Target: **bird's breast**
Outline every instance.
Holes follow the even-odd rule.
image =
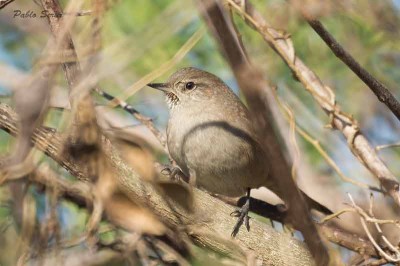
[[[172,157],[186,174],[190,172],[195,174],[198,185],[214,193],[223,194],[230,196],[237,196],[243,194],[247,187],[251,187],[260,186],[258,179],[262,179],[262,172],[260,168],[263,164],[257,160],[263,160],[260,155],[258,145],[254,139],[254,133],[247,123],[239,120],[231,119],[227,119],[227,114],[208,113],[206,109],[201,112],[194,112],[193,111],[173,113],[170,118],[167,130],[167,140],[170,153]]]

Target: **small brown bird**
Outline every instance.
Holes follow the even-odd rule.
[[[214,75],[205,71],[190,67],[181,69],[172,75],[166,83],[152,83],[147,86],[163,91],[166,95],[166,100],[170,110],[170,116],[167,128],[167,143],[170,154],[185,175],[191,178],[191,182],[210,192],[233,197],[241,196],[247,193],[247,201],[235,214],[239,217],[232,233],[234,237],[244,221],[249,231],[250,189],[265,186],[279,196],[281,194],[277,186],[268,175],[269,167],[268,152],[263,150],[257,139],[255,131],[249,112],[239,99],[224,82]]]

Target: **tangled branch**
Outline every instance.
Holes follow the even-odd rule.
[[[247,0],[244,7],[238,5],[243,1],[235,0],[225,0],[237,13],[244,17],[246,22],[261,35],[264,39],[284,61],[293,72],[298,80],[302,83],[305,88],[314,98],[321,107],[329,116],[332,127],[339,130],[346,139],[350,149],[355,155],[378,180],[387,193],[393,198],[396,204],[400,206],[400,201],[399,184],[396,178],[379,157],[371,145],[360,130],[358,123],[353,117],[341,111],[339,106],[335,100],[335,95],[331,88],[323,84],[316,74],[302,62],[302,61],[296,54],[289,35],[270,27],[264,19]]]

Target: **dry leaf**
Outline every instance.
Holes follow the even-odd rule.
[[[152,155],[147,146],[145,141],[139,137],[136,137],[121,130],[115,130],[112,134],[111,141],[116,147],[119,154],[124,161],[137,172],[142,179],[146,181],[154,181],[156,176],[156,172],[154,168],[154,160]]]
[[[115,175],[112,168],[107,160],[100,162],[100,177],[96,185],[96,194],[102,202],[105,213],[110,221],[126,230],[134,232],[140,232],[155,235],[162,235],[165,231],[165,227],[153,214],[150,210],[141,207],[133,202],[118,190],[118,185],[114,177]]]
[[[113,223],[129,231],[140,232],[155,235],[161,235],[165,233],[166,229],[164,225],[148,210],[137,205],[131,201],[124,195],[120,193],[117,193],[104,203],[107,216]]]
[[[110,163],[103,153],[102,152],[102,156],[99,159],[99,179],[97,180],[95,188],[96,192],[95,192],[98,197],[104,201],[106,201],[114,194],[118,187],[118,185],[116,181],[115,174],[114,170]]]

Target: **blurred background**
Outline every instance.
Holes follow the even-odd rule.
[[[90,15],[78,16],[72,35],[82,65],[90,67],[97,76],[99,86],[105,91],[126,101],[142,113],[152,118],[159,129],[164,132],[168,116],[168,109],[162,94],[138,83],[143,77],[158,70],[155,81],[164,82],[171,73],[182,67],[192,66],[214,73],[223,80],[240,96],[239,89],[228,65],[221,54],[211,34],[206,29],[196,6],[192,1],[176,0],[140,0],[134,1],[110,0],[101,22],[102,27],[96,43],[92,43]],[[372,145],[377,146],[399,142],[400,125],[397,119],[373,94],[328,48],[297,11],[302,1],[268,0],[252,0],[255,7],[272,26],[290,33],[297,55],[320,77],[323,82],[332,88],[343,111],[352,115],[359,122],[359,126]],[[389,87],[396,98],[400,99],[400,0],[360,0],[356,1],[308,1],[332,35],[374,76]],[[235,21],[251,60],[256,65],[261,68],[267,80],[276,85],[278,94],[292,109],[298,126],[307,131],[331,157],[345,175],[352,179],[379,187],[379,183],[354,156],[340,133],[326,128],[329,118],[292,74],[280,57],[267,45],[257,33],[236,16]],[[20,81],[37,69],[37,63],[51,34],[46,18],[39,18],[42,8],[35,1],[17,0],[0,10],[0,101],[13,106],[12,93]],[[367,206],[370,191],[343,181],[321,155],[315,147],[298,135],[297,142],[300,147],[298,168],[306,169],[308,176],[299,176],[299,182],[308,187],[308,193],[336,212],[340,210],[348,200],[346,193],[351,193],[360,206]],[[157,140],[146,128],[124,111],[110,107],[103,98],[95,96],[97,114],[106,127],[111,125],[139,135],[148,141],[155,150],[159,161],[167,163],[167,158]],[[17,236],[10,209],[10,194],[7,186],[2,186],[0,192],[0,265],[15,265],[17,251],[15,247]],[[83,234],[88,217],[87,211],[65,201],[58,206],[63,238],[71,238]],[[50,104],[52,108],[46,117],[45,124],[55,128],[62,128],[63,108],[69,108],[67,85],[62,71],[57,72]],[[400,149],[395,146],[379,150],[381,157],[396,176],[400,175]],[[376,204],[376,216],[388,219],[397,217],[391,201],[379,193],[374,193]],[[345,213],[337,223],[348,230],[364,235],[356,215]],[[30,192],[36,203],[38,221],[43,220],[49,207],[42,193],[32,188]],[[11,152],[16,140],[4,131],[0,131],[0,155],[5,156]],[[339,253],[344,262],[350,261],[353,253],[337,246],[332,245]],[[389,225],[390,239],[398,243],[400,234]],[[89,1],[83,5],[82,10],[91,10]],[[68,178],[73,178],[59,167],[58,171]],[[42,157],[50,162],[53,167],[58,167],[50,159]],[[29,12],[37,14],[36,18],[30,17]],[[26,94],[30,93],[29,88],[23,88]],[[69,1],[60,1],[64,7]],[[289,136],[288,130],[282,135]]]

